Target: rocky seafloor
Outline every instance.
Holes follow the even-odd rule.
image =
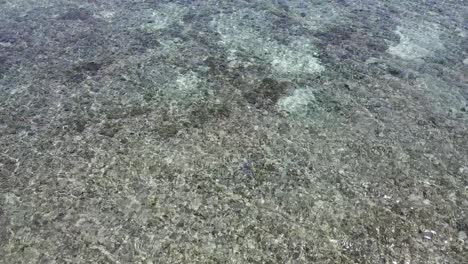
[[[393,263],[468,263],[468,3],[462,0],[376,1],[367,0],[179,1],[137,0],[0,0],[0,263]]]

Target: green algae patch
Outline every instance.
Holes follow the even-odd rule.
[[[315,96],[313,92],[310,88],[301,88],[293,91],[294,92],[290,95],[282,98],[278,101],[277,106],[280,111],[285,113],[291,116],[300,117],[305,117],[309,115],[312,111],[317,110],[317,104]]]
[[[149,30],[159,30],[167,28],[175,23],[181,22],[183,17],[187,11],[186,7],[176,4],[168,4],[162,5],[156,9],[150,10],[149,14],[145,14],[148,16],[148,21],[143,27]]]
[[[274,27],[274,25],[268,24],[268,13],[262,12],[252,14],[252,11],[246,10],[241,10],[232,14],[221,14],[214,18],[210,26],[221,35],[221,40],[219,44],[225,47],[256,59],[257,61],[270,64],[273,72],[278,75],[285,77],[291,77],[304,74],[313,74],[326,70],[317,57],[317,50],[309,39],[298,37],[293,40],[287,41],[277,41],[278,35],[270,33],[269,27]],[[243,19],[247,16],[249,19]]]
[[[403,59],[410,60],[420,59],[426,57],[433,56],[435,52],[444,48],[443,44],[439,37],[441,33],[438,29],[436,25],[423,24],[415,26],[401,26],[397,28],[396,32],[400,37],[400,41],[396,46],[391,46],[388,50],[389,53]]]

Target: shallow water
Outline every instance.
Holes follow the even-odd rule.
[[[386,1],[352,0],[202,1],[108,0],[66,1],[0,0],[0,263],[468,263],[468,5],[463,1]]]

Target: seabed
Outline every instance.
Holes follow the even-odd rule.
[[[316,0],[231,1],[85,0],[0,0],[0,263],[403,263],[468,263],[468,2],[461,0],[427,1]]]

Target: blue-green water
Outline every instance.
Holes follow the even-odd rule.
[[[66,1],[0,0],[0,263],[468,263],[468,23],[468,4],[461,0],[431,1],[312,1],[202,1],[108,0]]]

